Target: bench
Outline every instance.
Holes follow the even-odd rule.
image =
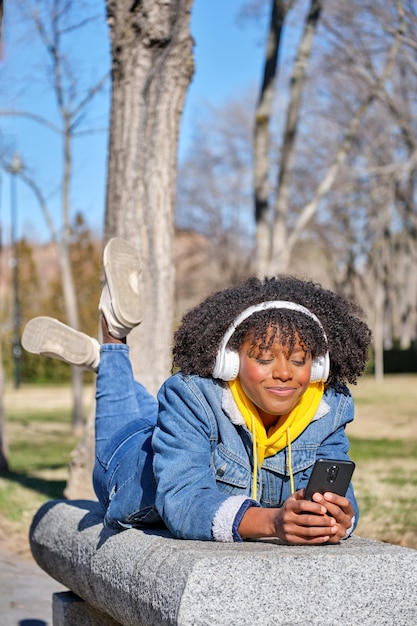
[[[248,541],[234,544],[177,540],[161,529],[143,531],[132,529],[118,533],[104,529],[100,507],[95,501],[48,501],[35,515],[30,531],[31,552],[40,567],[70,590],[53,596],[53,626],[242,626],[270,625],[301,626],[319,625],[368,626],[415,626],[417,622],[417,551],[355,536],[339,544],[316,547],[284,545],[277,540]]]

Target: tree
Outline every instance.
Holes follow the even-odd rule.
[[[173,292],[174,286],[173,245],[177,147],[181,117],[186,92],[194,71],[189,23],[192,0],[146,0],[140,3],[123,0],[107,0],[107,12],[110,29],[112,58],[112,94],[105,230],[106,239],[119,236],[131,241],[140,252],[144,268],[142,275],[142,289],[145,317],[140,327],[129,334],[129,341],[135,374],[149,390],[155,392],[170,370],[171,364],[170,344],[173,327]],[[85,436],[73,454],[70,477],[65,493],[67,497],[80,497],[80,491],[89,496],[87,476],[91,476],[94,445],[94,414],[92,410],[89,418]]]
[[[3,398],[4,398],[4,372],[2,364],[0,363],[0,472],[8,472],[9,468],[8,461],[8,446],[6,437],[5,424],[5,414]],[[2,357],[2,347],[0,341],[0,362]]]
[[[185,95],[193,74],[192,40],[189,29],[192,0],[146,0],[142,2],[107,0],[107,10],[110,29],[112,57],[112,98],[105,229],[106,238],[119,236],[130,240],[140,251],[145,270],[142,274],[144,301],[144,323],[131,334],[130,342],[135,373],[150,391],[155,392],[170,370],[171,364],[170,346],[173,327],[173,237],[176,182],[177,144]]]
[[[417,86],[415,55],[417,26],[414,3],[407,1],[376,2],[326,3],[315,28],[318,4],[310,1],[302,3],[273,2],[270,28],[273,45],[268,47],[263,87],[254,116],[254,127],[258,125],[260,147],[269,145],[267,154],[262,153],[263,178],[259,178],[258,215],[264,213],[264,237],[257,221],[258,253],[261,239],[268,246],[261,253],[270,265],[264,272],[292,271],[312,277],[358,301],[365,310],[376,337],[374,348],[380,356],[386,348],[397,344],[405,347],[416,338],[416,285],[414,277],[417,256],[416,171],[417,159],[415,93]],[[187,166],[187,180],[180,187],[179,205],[182,219],[184,207],[206,229],[208,213],[212,224],[223,224],[224,207],[233,191],[233,179],[219,176],[219,172],[228,172],[236,162],[234,150],[219,150],[222,144],[232,146],[240,136],[239,162],[251,162],[252,153],[242,126],[238,129],[229,121],[240,118],[239,100],[250,106],[246,93],[241,93],[211,114],[205,115]],[[240,234],[240,242],[229,248],[223,247],[218,256],[245,248],[242,240],[248,233]],[[250,223],[243,200],[240,204],[242,222]],[[247,189],[247,174],[240,168],[241,189]],[[266,3],[253,0],[249,8],[259,10]],[[273,207],[278,205],[280,218],[276,222]],[[274,51],[278,54],[276,67],[270,58]],[[254,140],[253,155],[258,150]],[[312,32],[316,33],[311,48]]]
[[[269,170],[270,148],[270,124],[276,90],[276,83],[282,30],[286,17],[293,6],[295,1],[272,0],[271,16],[267,40],[263,77],[257,107],[255,112],[254,135],[254,191],[255,219],[257,227],[257,272],[261,277],[270,272],[272,263],[278,264],[277,269],[284,268],[288,263],[286,241],[286,210],[290,187],[290,177],[293,164],[296,133],[303,88],[309,55],[322,6],[321,0],[312,0],[306,20],[304,32],[299,49],[298,57],[294,63],[294,69],[291,81],[291,93],[282,145],[281,160],[274,218],[271,217],[270,200]]]
[[[312,198],[299,211],[295,219],[290,201],[294,188],[294,171],[296,140],[300,133],[302,96],[307,84],[307,65],[313,50],[313,37],[317,29],[319,17],[322,10],[322,0],[311,0],[306,13],[304,28],[293,64],[293,69],[290,81],[288,104],[283,134],[277,185],[275,190],[274,211],[270,211],[264,183],[267,179],[265,168],[268,161],[268,141],[257,137],[268,135],[265,127],[269,121],[268,115],[263,115],[263,105],[267,103],[266,109],[270,111],[270,85],[274,79],[271,59],[271,46],[267,47],[264,75],[257,112],[255,142],[255,178],[260,182],[256,185],[255,214],[259,231],[258,240],[258,274],[281,272],[287,270],[291,252],[300,235],[316,214],[319,204],[329,191],[336,179],[358,134],[361,120],[377,97],[393,68],[399,46],[400,37],[403,29],[401,8],[399,4],[397,19],[398,26],[394,33],[391,46],[382,69],[378,72],[375,65],[369,75],[364,96],[359,94],[356,106],[345,123],[347,129],[341,139],[334,155],[312,193]],[[270,39],[274,39],[276,44],[272,49],[278,56],[279,49],[278,42],[283,19],[288,15],[285,3],[278,3],[280,10],[278,14],[276,9],[277,1],[273,0],[273,6],[270,29]],[[341,22],[341,15],[336,17]],[[263,165],[257,165],[260,161]]]
[[[24,22],[34,28],[43,50],[42,61],[42,69],[46,82],[55,101],[55,115],[47,117],[36,110],[17,108],[13,110],[2,110],[0,114],[18,116],[32,121],[58,136],[61,143],[62,162],[60,187],[61,195],[61,227],[57,226],[44,189],[28,166],[19,172],[20,177],[33,191],[38,201],[52,240],[57,247],[57,258],[61,273],[61,287],[63,291],[65,306],[65,321],[74,328],[80,328],[80,324],[77,297],[70,259],[71,220],[71,188],[73,172],[74,150],[74,141],[78,136],[98,131],[95,127],[91,128],[87,114],[92,102],[103,90],[108,80],[108,71],[86,85],[84,80],[80,62],[76,54],[77,47],[68,43],[68,37],[81,37],[81,31],[98,20],[95,7],[86,7],[84,3],[61,0],[51,0],[41,3],[31,0],[27,0],[18,6]],[[78,368],[72,368],[73,402],[73,421],[74,429],[79,431],[83,427],[84,419],[82,405],[82,371]]]
[[[0,0],[0,59],[2,56],[2,31],[3,13],[4,9],[3,4],[3,0]]]
[[[345,164],[343,177],[339,176],[335,186],[343,184],[345,195],[344,212],[356,217],[356,241],[357,261],[351,265],[351,277],[357,278],[357,269],[362,273],[361,287],[357,294],[368,312],[374,332],[375,374],[380,381],[383,376],[383,348],[392,346],[398,333],[398,320],[402,318],[410,329],[416,304],[415,290],[408,285],[408,273],[400,275],[397,268],[413,263],[415,246],[404,228],[403,235],[398,232],[399,225],[407,223],[397,193],[399,180],[403,181],[405,172],[412,169],[413,147],[410,143],[409,109],[406,97],[415,82],[409,69],[404,72],[407,56],[407,43],[415,25],[413,10],[406,13],[402,2],[378,3],[359,3],[353,17],[342,12],[343,19],[330,14],[326,27],[335,43],[331,53],[321,59],[325,68],[332,68],[335,79],[331,92],[338,95],[334,100],[342,105],[340,109],[355,112],[347,129],[352,130],[350,144],[346,133],[347,149],[343,155]],[[363,29],[363,36],[354,38],[354,46],[348,46],[352,40],[348,33],[357,28]],[[404,167],[404,154],[409,155],[409,167]],[[351,86],[349,93],[343,89],[343,83]]]

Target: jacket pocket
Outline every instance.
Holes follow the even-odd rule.
[[[317,457],[317,451],[320,446],[316,443],[305,443],[301,445],[292,444],[292,470],[293,474],[305,471],[313,465]],[[283,476],[289,476],[290,472],[288,456],[288,449],[286,448],[273,457],[266,458],[264,461],[263,467],[271,472],[279,474]]]
[[[220,443],[216,447],[213,452],[211,458],[211,466],[217,483],[219,487],[223,492],[230,493],[234,492],[238,493],[242,490],[248,490],[251,482],[251,468],[247,462]]]

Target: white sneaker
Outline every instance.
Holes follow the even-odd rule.
[[[58,359],[72,365],[76,365],[88,370],[97,371],[100,359],[100,345],[97,340],[64,324],[56,319],[49,317],[40,316],[32,319],[26,325],[22,335],[22,345],[24,349],[31,353]]]
[[[114,338],[122,339],[143,320],[143,313],[139,279],[141,271],[141,260],[135,248],[128,242],[120,238],[113,238],[106,244],[103,255],[103,261],[105,276],[105,281],[98,308],[105,318],[110,333]]]

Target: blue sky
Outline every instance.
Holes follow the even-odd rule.
[[[191,126],[194,113],[202,103],[209,102],[216,105],[235,97],[237,93],[243,92],[250,86],[258,88],[262,71],[264,48],[264,26],[247,22],[243,26],[237,24],[237,16],[243,0],[195,0],[192,15],[191,30],[195,40],[194,54],[196,71],[188,92],[184,111],[180,144],[180,151],[186,148],[188,131]]]
[[[196,71],[187,95],[181,129],[179,148],[180,159],[186,152],[195,114],[206,103],[219,105],[251,86],[258,90],[261,75],[264,50],[264,24],[247,23],[238,26],[236,18],[243,0],[195,0],[192,15],[191,31],[195,40],[194,54]],[[48,193],[48,199],[58,226],[60,209],[59,180],[54,164],[60,161],[60,145],[53,134],[31,122],[16,117],[1,119],[1,128],[7,142],[21,153],[25,163],[34,173]],[[72,211],[81,210],[92,228],[101,233],[104,217],[106,156],[107,138],[103,134],[77,140],[75,154],[75,178],[72,196]],[[18,236],[24,235],[32,239],[44,240],[49,237],[39,207],[31,191],[18,181],[17,186],[17,212]],[[5,50],[2,69],[20,75],[24,74],[28,56],[34,43],[20,46],[17,40],[19,34],[16,29],[8,31],[7,15],[4,26]],[[48,100],[42,88],[38,87],[31,94],[29,103],[25,97],[25,90],[15,97],[15,87],[9,91],[0,76],[0,109],[15,107],[37,108],[40,113],[50,115]],[[2,226],[4,243],[8,241],[10,230],[10,175],[0,172],[0,219]],[[107,44],[105,27],[96,34],[99,38],[92,47],[89,41],[89,55],[94,50],[97,55],[97,63],[105,64]],[[105,119],[106,101],[101,102],[94,114]]]

